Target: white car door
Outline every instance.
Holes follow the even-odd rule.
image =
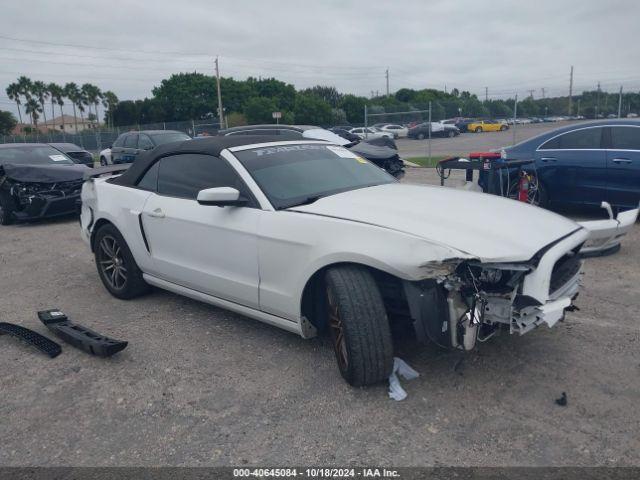
[[[180,154],[163,158],[148,171],[138,186],[155,185],[155,190],[148,198],[143,208],[142,221],[151,260],[148,273],[170,282],[220,298],[254,308],[259,307],[258,292],[259,277],[257,230],[261,212],[244,183],[232,167],[224,160],[214,156],[197,154]],[[234,187],[250,199],[249,205],[240,207],[234,206],[221,207],[199,204],[196,199],[198,192],[203,189],[223,186]]]

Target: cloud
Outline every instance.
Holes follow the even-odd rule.
[[[616,90],[621,83],[627,91],[640,89],[640,45],[636,39],[640,3],[632,0],[600,2],[541,0],[529,2],[494,0],[487,2],[406,0],[402,2],[274,0],[270,2],[260,1],[158,0],[153,2],[43,1],[28,0],[4,4],[0,24],[1,36],[51,43],[100,47],[92,48],[68,47],[0,38],[0,108],[12,109],[3,88],[21,74],[46,81],[83,83],[87,81],[112,90],[122,99],[148,97],[154,85],[175,71],[213,72],[213,58],[219,54],[222,74],[242,78],[249,76],[274,76],[302,88],[319,84],[335,86],[341,91],[365,95],[385,89],[385,68],[390,68],[390,88],[464,88],[482,96],[486,85],[491,97],[500,98],[534,89],[537,97],[544,86],[548,96],[567,94],[570,65],[575,65],[575,91],[595,87],[599,80],[605,89]]]

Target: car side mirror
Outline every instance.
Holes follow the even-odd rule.
[[[248,199],[241,196],[239,190],[229,187],[218,187],[216,188],[210,188],[199,191],[197,198],[198,203],[202,205],[216,206],[220,207],[229,206],[243,206],[248,203]]]

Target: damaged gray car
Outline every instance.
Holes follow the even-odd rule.
[[[71,214],[78,211],[77,203],[79,199],[83,181],[82,178],[88,167],[76,164],[66,155],[50,146],[43,144],[28,144],[8,144],[0,145],[0,225],[8,225],[16,221],[25,221]]]

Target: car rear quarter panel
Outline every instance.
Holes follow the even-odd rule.
[[[83,211],[81,219],[84,231],[87,225],[85,221],[89,214],[86,209],[90,208],[93,212],[93,222],[88,233],[92,236],[95,232],[96,225],[107,221],[115,225],[124,237],[138,264],[143,270],[148,266],[150,258],[140,231],[139,216],[150,193],[144,190],[122,186],[106,182],[103,177],[85,182],[82,192]]]

